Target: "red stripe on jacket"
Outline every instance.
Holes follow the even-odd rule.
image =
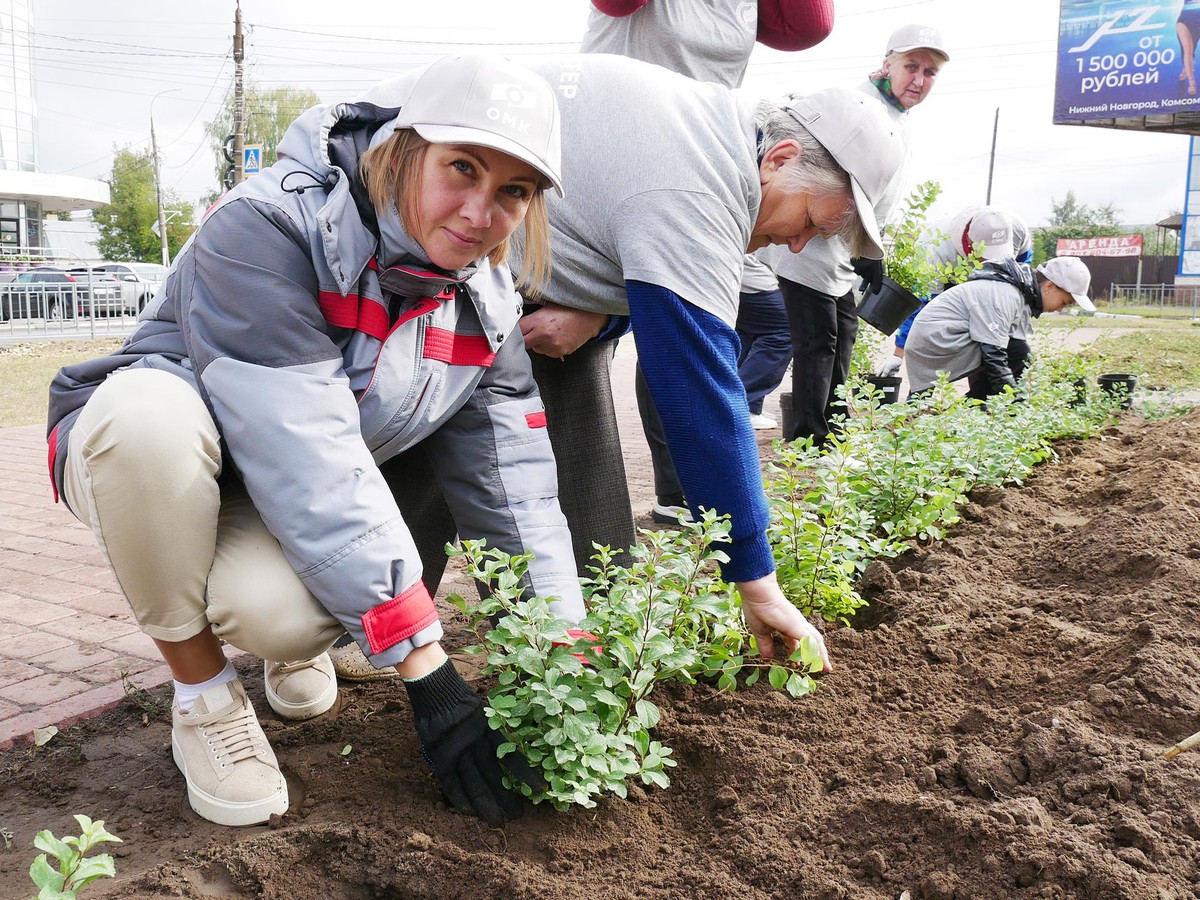
[[[547,414],[543,411],[535,413],[528,413],[525,417],[528,428],[545,428],[547,425]]]
[[[431,597],[422,581],[418,581],[391,600],[376,606],[361,617],[361,622],[373,654],[377,654],[414,635],[438,621],[438,614]]]
[[[487,338],[477,335],[463,335],[444,329],[428,327],[425,334],[424,357],[441,361],[452,365],[489,367],[497,355],[491,350]]]
[[[320,291],[317,299],[326,321],[335,326],[363,332],[382,341],[387,337],[389,325],[388,312],[381,304],[362,297],[357,294],[341,295],[332,291]]]
[[[58,437],[58,425],[56,425],[48,437],[48,460],[49,476],[53,494],[54,503],[59,503],[59,493],[58,486],[55,479],[55,467],[57,451]]]

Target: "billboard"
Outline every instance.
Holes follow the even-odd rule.
[[[1123,257],[1138,257],[1142,255],[1143,247],[1143,235],[1110,236],[1074,239],[1062,238],[1058,239],[1056,247],[1056,256]]]
[[[1185,60],[1193,59],[1200,36],[1200,0],[1061,0],[1054,116],[1055,124],[1153,115],[1200,112],[1200,99],[1194,67],[1185,67]],[[1189,80],[1188,68],[1194,68]]]
[[[1185,196],[1180,258],[1177,276],[1200,276],[1200,142],[1194,136],[1189,143],[1188,188]]]

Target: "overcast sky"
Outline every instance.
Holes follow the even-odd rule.
[[[755,95],[772,96],[858,82],[880,62],[889,33],[914,21],[941,27],[952,56],[930,97],[909,115],[914,141],[911,180],[937,179],[945,191],[934,213],[949,215],[964,205],[985,202],[994,116],[1001,112],[991,202],[1019,213],[1033,226],[1045,223],[1052,199],[1061,200],[1070,189],[1088,205],[1113,204],[1127,223],[1152,223],[1183,207],[1188,145],[1187,137],[1052,124],[1058,8],[1056,0],[1009,0],[1004,4],[939,0],[837,0],[837,21],[832,36],[813,50],[788,55],[759,46],[752,56],[744,88]],[[213,158],[201,126],[216,114],[233,83],[232,43],[234,0],[33,0],[41,164],[44,171],[102,179],[110,173],[114,146],[148,147],[151,108],[162,155],[164,186],[193,203],[214,189]],[[325,102],[351,98],[367,86],[441,55],[464,49],[500,51],[514,57],[574,52],[584,30],[589,0],[338,0],[243,0],[247,77],[263,87],[284,85],[311,89]]]

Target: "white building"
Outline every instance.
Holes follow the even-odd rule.
[[[110,194],[107,182],[42,172],[39,165],[35,87],[30,11],[31,0],[0,0],[0,256],[25,248],[53,247],[46,239],[43,223],[44,210],[88,210],[110,203]]]

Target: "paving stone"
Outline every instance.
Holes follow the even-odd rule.
[[[26,628],[24,633],[16,637],[10,637],[0,641],[0,659],[27,659],[57,649],[73,645],[75,642],[69,638],[44,632],[35,632],[30,629]],[[4,625],[0,625],[1,632]]]
[[[64,674],[51,672],[42,674],[0,687],[0,698],[28,707],[45,707],[67,697],[85,692],[88,688],[88,683]]]
[[[0,659],[0,687],[4,687],[24,681],[45,674],[43,669],[16,660]]]
[[[60,673],[75,673],[81,670],[90,670],[102,664],[118,659],[125,659],[114,652],[95,644],[81,644],[73,642],[64,647],[31,657],[27,661],[29,665]],[[90,677],[88,681],[95,681]],[[81,675],[75,677],[87,677]]]
[[[1,615],[6,620],[29,626],[38,626],[51,621],[75,614],[71,608],[25,597],[18,603],[7,604]]]
[[[89,597],[69,601],[67,605],[72,609],[105,618],[133,622],[134,618],[128,601],[120,594],[114,591],[99,593]]]
[[[128,620],[117,621],[86,613],[76,613],[69,617],[49,622],[41,626],[42,630],[82,642],[98,644],[107,644],[109,640],[125,636],[138,630],[136,624]]]

